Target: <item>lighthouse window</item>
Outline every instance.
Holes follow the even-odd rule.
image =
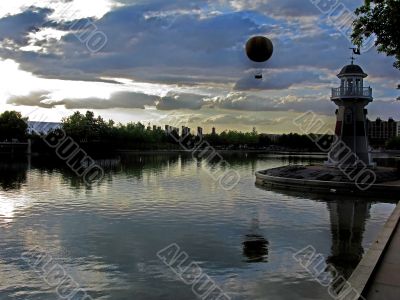
[[[352,89],[353,83],[353,79],[348,79],[348,85],[349,89]]]
[[[356,89],[359,91],[360,90],[362,86],[361,81],[360,79],[356,79]]]
[[[351,78],[352,79],[347,79],[347,88],[346,95],[352,95],[353,87],[353,79]]]
[[[346,109],[345,114],[345,123],[348,124],[352,124],[353,122],[353,113],[351,109]]]

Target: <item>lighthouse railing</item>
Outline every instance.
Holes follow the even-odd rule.
[[[332,91],[332,96],[333,98],[342,97],[351,97],[355,96],[362,97],[372,97],[372,88],[368,87],[367,88],[349,87],[341,87],[337,88],[333,88]]]

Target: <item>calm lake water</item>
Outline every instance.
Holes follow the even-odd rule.
[[[199,264],[205,274],[209,275],[231,299],[330,299],[327,289],[318,284],[309,273],[292,258],[293,253],[310,245],[345,276],[349,276],[364,252],[369,246],[394,208],[394,203],[383,203],[384,199],[345,199],[340,196],[317,196],[264,190],[255,186],[254,171],[288,164],[311,162],[315,159],[237,154],[223,156],[241,176],[239,184],[232,191],[225,191],[214,181],[200,161],[184,154],[134,154],[100,161],[106,172],[106,178],[98,185],[88,188],[64,166],[45,159],[17,159],[1,158],[0,167],[0,299],[58,299],[57,291],[43,272],[29,265],[26,256],[27,251],[48,255],[53,266],[59,265],[94,299],[167,299],[180,300],[197,299],[189,285],[185,285],[157,256],[157,252],[174,242],[189,256],[188,260]]]

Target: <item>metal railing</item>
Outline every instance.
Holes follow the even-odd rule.
[[[332,98],[345,97],[350,97],[354,96],[359,97],[366,97],[371,98],[372,96],[372,88],[369,87],[365,88],[359,88],[355,87],[351,88],[347,87],[341,87],[337,88],[333,88],[332,91]]]

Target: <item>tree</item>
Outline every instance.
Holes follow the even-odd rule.
[[[400,148],[400,137],[395,137],[393,138],[388,141],[387,140],[386,147],[388,149],[395,150],[399,150]]]
[[[111,134],[112,129],[114,125],[114,121],[105,122],[99,115],[96,119],[92,111],[88,111],[84,114],[82,114],[78,111],[72,115],[62,120],[62,127],[68,135],[81,141],[93,141],[101,139],[107,139]]]
[[[393,66],[400,70],[400,34],[399,30],[400,26],[400,0],[365,0],[364,5],[355,10],[357,17],[353,24],[353,29],[352,38],[355,45],[361,46],[364,40],[374,34],[376,37],[375,46],[377,46],[378,51],[385,53],[389,56],[395,56],[396,60]]]
[[[26,139],[27,135],[28,124],[27,123],[28,119],[22,117],[21,113],[14,111],[6,111],[0,115],[0,140],[7,140],[11,141],[13,139],[23,140]]]

